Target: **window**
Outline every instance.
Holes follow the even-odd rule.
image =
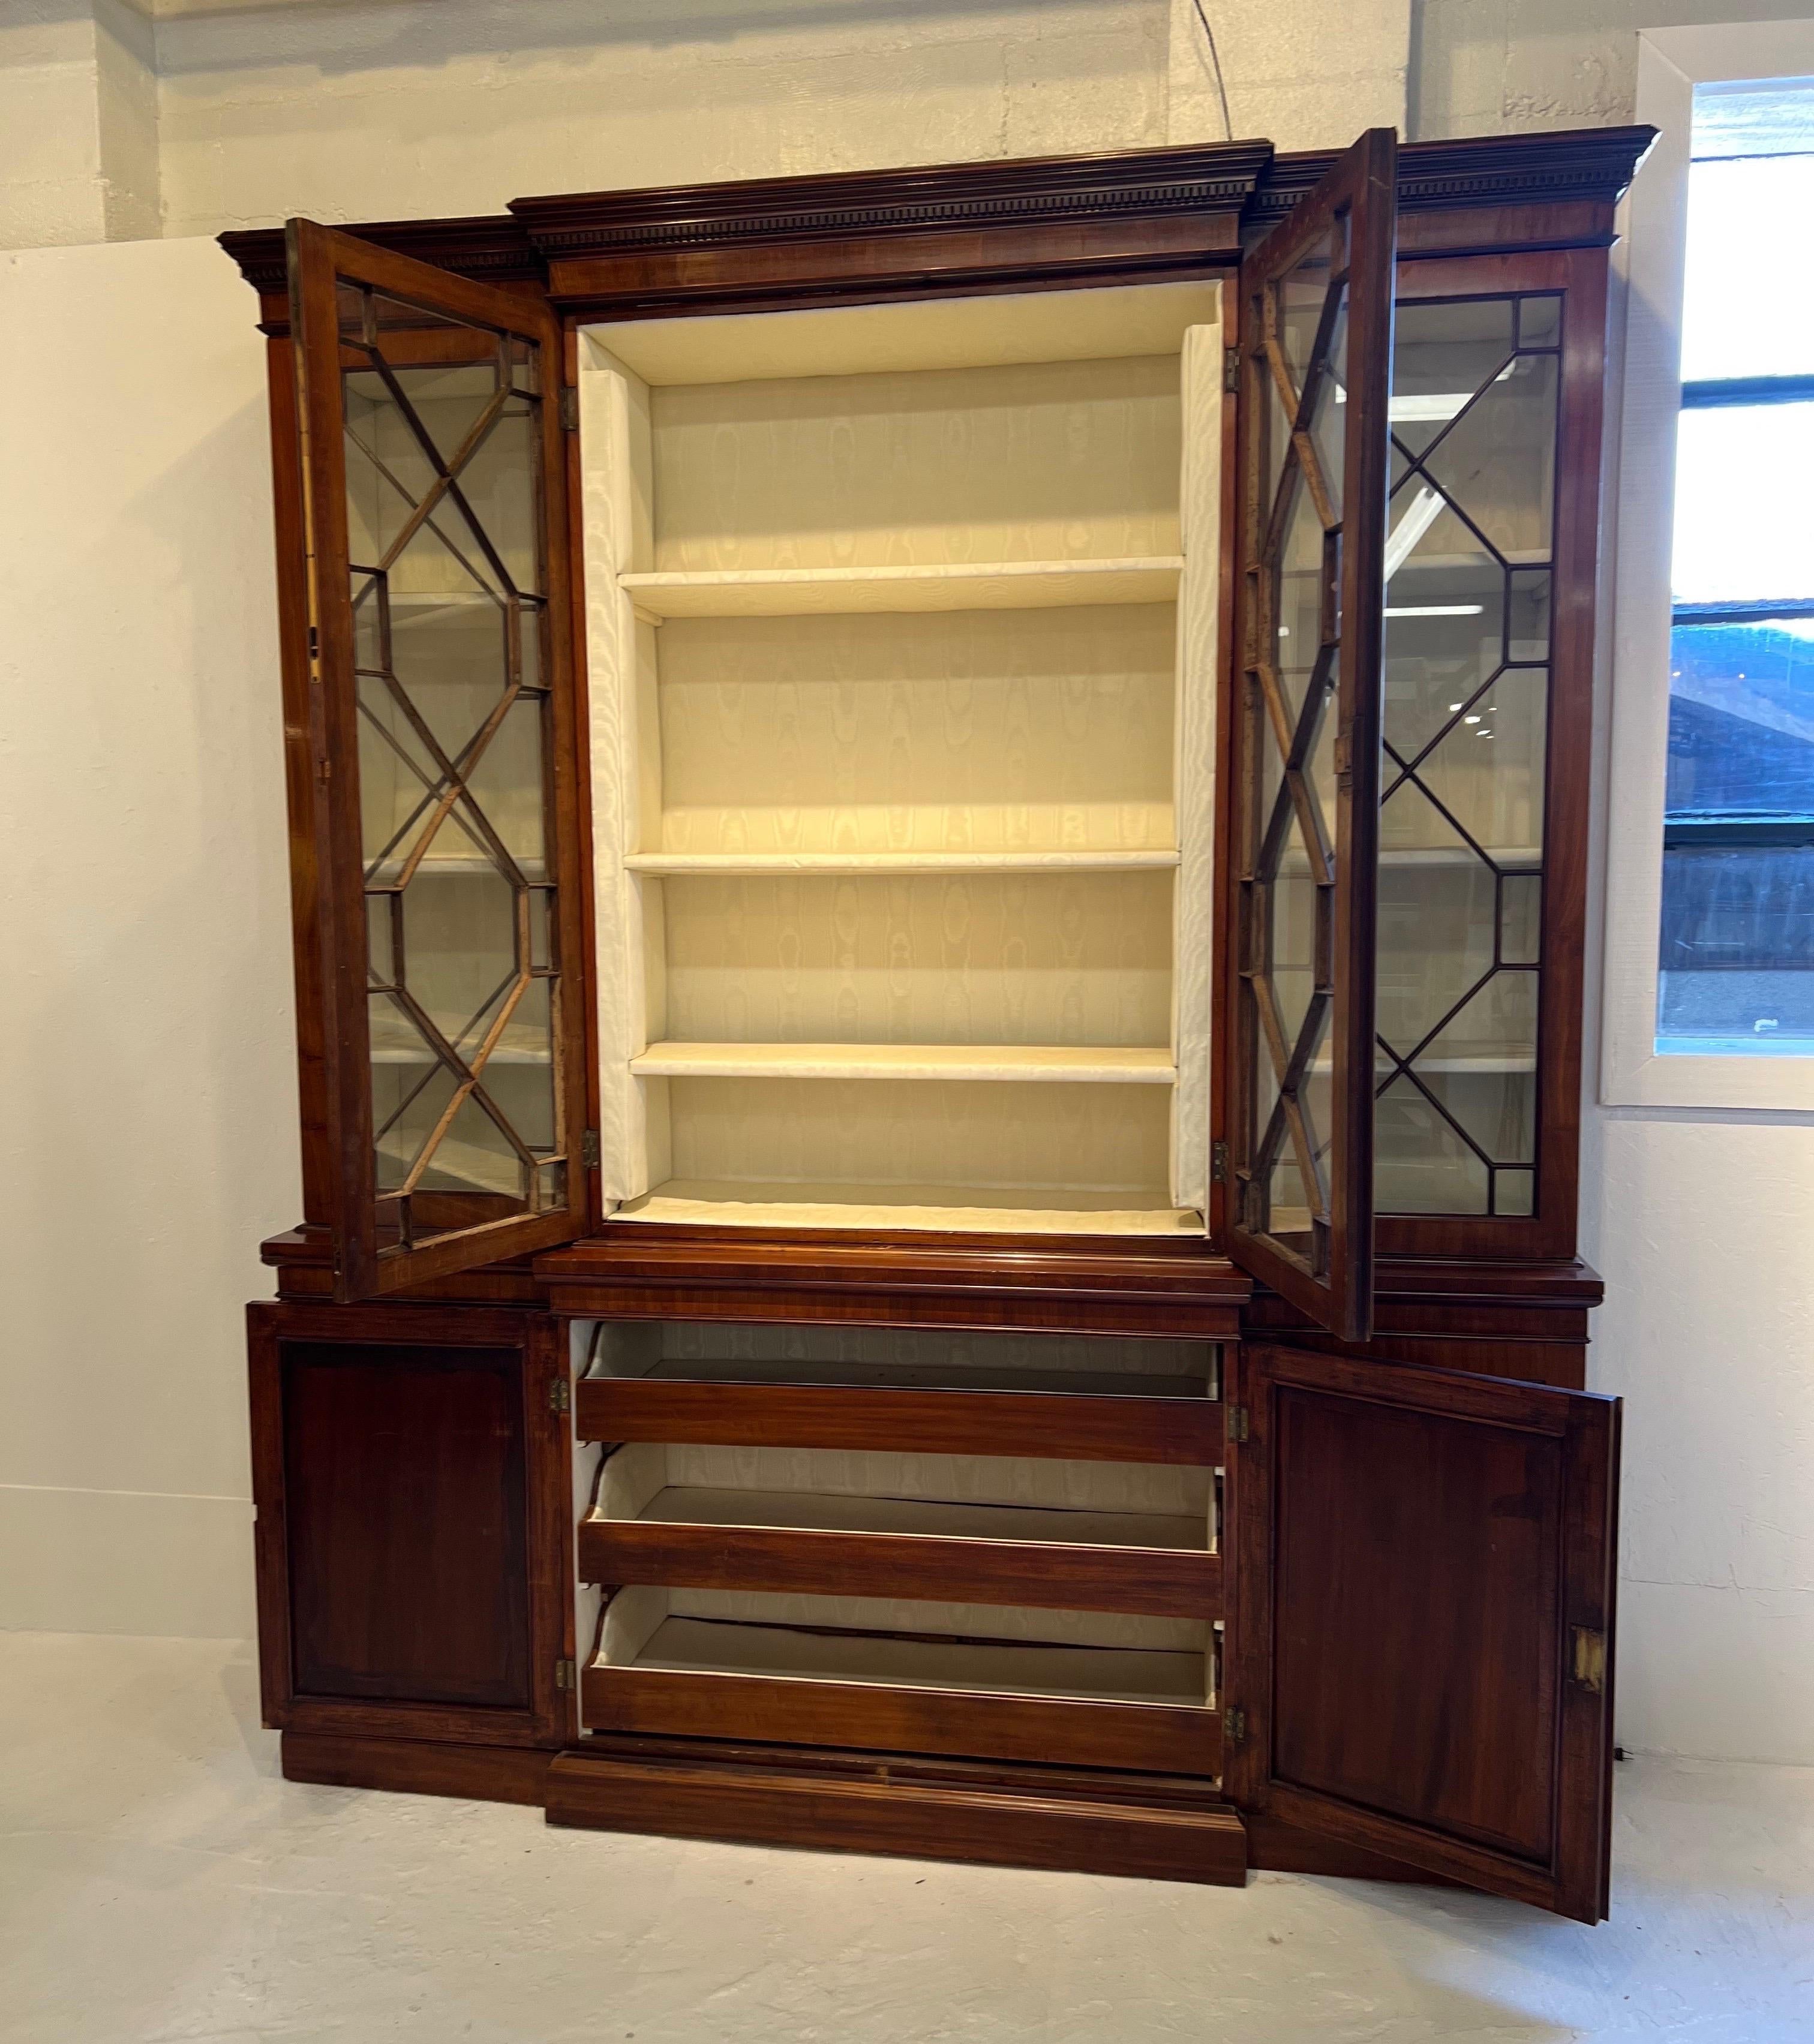
[[[1616,489],[1607,527],[1617,542],[1612,654],[1601,1099],[1610,1105],[1814,1110],[1814,521],[1806,480],[1814,471],[1814,270],[1801,249],[1814,194],[1814,21],[1647,30],[1639,36],[1638,115],[1659,131],[1627,203],[1613,260],[1626,366]]]
[[[1814,89],[1745,82],[1699,86],[1695,94],[1688,189],[1673,554],[1670,694],[1656,1032],[1658,1054],[1814,1055],[1814,526],[1806,489],[1814,467],[1814,267],[1789,257],[1781,223],[1814,217]]]

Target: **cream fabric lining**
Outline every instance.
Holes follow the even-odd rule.
[[[784,375],[786,328],[747,315],[742,342],[782,351],[753,381],[680,382],[651,322],[624,334],[636,368],[610,353],[609,328],[586,336],[581,374],[605,1190],[623,1219],[1147,1234],[1200,1232],[1207,1176],[1214,677],[1220,568],[1220,337],[1212,288],[1152,286],[1123,354],[1079,355],[1071,343],[1114,300],[1132,318],[1128,293],[1033,294],[958,318],[970,339],[904,359],[877,338],[911,307],[813,314],[809,364],[843,363],[839,374]],[[1172,559],[1178,600],[1028,609],[678,618],[658,628],[620,574],[809,572],[1126,560]],[[1045,1083],[848,1076],[839,1046],[1169,1050],[1170,1084]],[[884,861],[1049,856],[1161,859],[1175,871],[889,876]],[[694,1078],[684,1047],[732,1043],[832,1047],[801,1075]],[[731,324],[669,322],[674,363],[725,363]],[[847,874],[721,878],[713,859],[836,860]],[[859,328],[882,350],[874,371],[849,369]],[[631,1066],[651,1045],[682,1047],[642,1073]],[[671,859],[697,869],[684,876],[647,869]]]

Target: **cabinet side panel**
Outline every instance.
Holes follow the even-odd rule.
[[[1193,327],[1185,335],[1182,368],[1181,528],[1184,560],[1177,613],[1178,644],[1174,810],[1181,858],[1174,903],[1174,1047],[1178,1078],[1173,1096],[1172,1198],[1174,1205],[1208,1212],[1216,870],[1215,838],[1217,668],[1220,632],[1223,329],[1220,323]]]
[[[647,563],[650,545],[649,394],[646,384],[595,344],[582,340],[579,379],[594,884],[601,1192],[608,1208],[650,1189],[651,1132],[656,1151],[665,1152],[665,1087],[651,1088],[630,1075],[627,1062],[651,1041],[650,993],[660,1001],[663,909],[661,884],[628,873],[623,857],[658,831],[662,800],[655,702],[657,636],[619,586],[618,575]]]

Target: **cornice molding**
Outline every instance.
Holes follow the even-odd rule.
[[[519,223],[509,214],[348,225],[339,230],[381,247],[476,280],[504,284],[521,282],[546,283],[546,270]],[[225,232],[217,238],[221,246],[238,265],[247,282],[262,294],[280,293],[287,286],[284,229],[273,228]]]
[[[748,241],[863,237],[983,227],[1030,225],[1180,213],[1242,212],[1272,155],[1269,143],[1247,142],[1077,156],[1042,158],[520,199],[509,206],[536,249],[549,260],[697,249]]]
[[[700,252],[755,243],[846,240],[1202,214],[1237,214],[1248,240],[1268,231],[1338,159],[1338,151],[1275,156],[1269,143],[1252,141],[516,199],[505,215],[348,225],[344,231],[467,277],[497,283],[547,283],[550,263]],[[1399,151],[1398,206],[1407,213],[1619,199],[1656,133],[1650,126],[1634,126],[1412,143]],[[284,232],[274,228],[225,233],[219,240],[254,287],[268,296],[285,288]]]
[[[1462,138],[1403,144],[1398,153],[1397,203],[1401,213],[1587,200],[1613,204],[1622,196],[1658,131],[1643,125]],[[1266,232],[1315,186],[1343,152],[1329,151],[1276,155],[1260,179],[1243,224],[1248,237]]]

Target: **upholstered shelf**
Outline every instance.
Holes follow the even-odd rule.
[[[1153,847],[1130,850],[1074,851],[1058,849],[1005,851],[774,852],[729,853],[646,851],[628,854],[622,863],[630,870],[653,875],[762,876],[799,874],[840,877],[980,873],[1032,874],[1070,872],[1127,872],[1175,868],[1181,860],[1176,848]]]
[[[1480,857],[1470,845],[1455,841],[1433,847],[1390,846],[1382,847],[1377,857],[1382,869],[1480,870]],[[1535,875],[1542,869],[1543,852],[1539,845],[1483,845],[1480,849],[1500,870],[1515,875]],[[1300,874],[1308,870],[1308,859],[1301,848],[1289,847],[1281,860],[1280,870]]]
[[[781,1228],[876,1228],[919,1231],[1021,1234],[1201,1236],[1204,1216],[1196,1209],[1166,1206],[1113,1206],[1103,1203],[1109,1195],[1069,1194],[1043,1188],[990,1188],[990,1204],[978,1186],[821,1183],[786,1184],[737,1180],[671,1178],[619,1206],[610,1218],[620,1222]]]
[[[425,857],[418,864],[409,882],[428,879],[455,879],[490,877],[503,881],[506,878],[496,862],[487,855],[477,854]],[[392,858],[367,870],[364,883],[368,890],[392,887],[402,878],[405,861]],[[545,862],[539,858],[521,857],[515,862],[525,882],[532,886],[548,884]]]
[[[382,1015],[375,1011],[371,1021],[371,1056],[373,1064],[426,1066],[437,1062],[436,1053],[423,1039],[419,1032],[401,1014]],[[526,1024],[508,1024],[487,1060],[486,1070],[502,1065],[548,1066],[552,1056],[548,1030]],[[476,1057],[486,1032],[452,1039],[458,1054],[469,1061]]]
[[[630,1070],[638,1077],[822,1077],[830,1078],[914,1078],[1012,1082],[1171,1084],[1177,1076],[1169,1050],[1151,1048],[883,1044],[693,1043],[663,1042],[630,1060]]]
[[[436,1147],[427,1178],[427,1189],[448,1189],[517,1196],[521,1193],[521,1169],[514,1154],[504,1154],[448,1136]],[[404,1171],[413,1164],[420,1145],[421,1137],[413,1133],[404,1138],[393,1135],[380,1139],[376,1146],[380,1158]]]
[[[1175,598],[1183,563],[1178,555],[1093,560],[973,563],[929,566],[625,573],[618,580],[639,609],[652,617],[766,617],[878,612],[937,612],[987,609],[1036,609],[1166,602]]]

